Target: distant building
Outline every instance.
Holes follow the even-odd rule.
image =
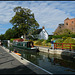
[[[64,29],[68,29],[73,32],[75,32],[75,18],[69,19],[70,18],[66,18],[64,21],[64,24],[59,24],[59,25],[55,31],[54,33],[57,35],[57,33],[61,33],[59,32]]]
[[[31,36],[34,38],[47,40],[48,39],[48,35],[47,31],[46,31],[44,26],[40,29],[38,29],[33,32]],[[21,37],[22,38],[24,38],[23,34]]]
[[[37,39],[42,39],[47,40],[48,38],[48,32],[46,31],[44,25],[41,29],[37,29],[33,34],[37,34],[33,37],[39,38]]]

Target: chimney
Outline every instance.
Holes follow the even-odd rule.
[[[45,29],[44,25],[42,28],[43,29]]]

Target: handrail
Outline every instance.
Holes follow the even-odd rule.
[[[69,49],[71,52],[71,50],[75,50],[74,46],[75,48],[75,44],[73,43],[54,43],[54,49],[63,49],[61,50],[65,49]]]

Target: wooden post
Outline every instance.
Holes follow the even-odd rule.
[[[70,45],[70,52],[71,50],[71,43]]]
[[[55,46],[55,42],[54,45],[54,49],[56,49]]]
[[[62,44],[62,51],[63,49],[63,42]]]
[[[56,50],[57,48],[57,42],[56,44]]]

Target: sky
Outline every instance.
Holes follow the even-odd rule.
[[[7,30],[10,28],[12,28],[13,25],[9,22],[15,14],[15,12],[13,10],[15,7],[20,6],[24,8],[27,8],[31,10],[32,12],[33,13],[34,13],[35,18],[37,22],[38,22],[40,26],[39,28],[43,28],[41,27],[44,26],[46,31],[47,31],[50,36],[56,29],[60,23],[64,23],[64,20],[67,18],[71,18],[69,19],[74,18],[75,18],[75,1],[0,1],[0,34],[4,34],[6,31]]]

